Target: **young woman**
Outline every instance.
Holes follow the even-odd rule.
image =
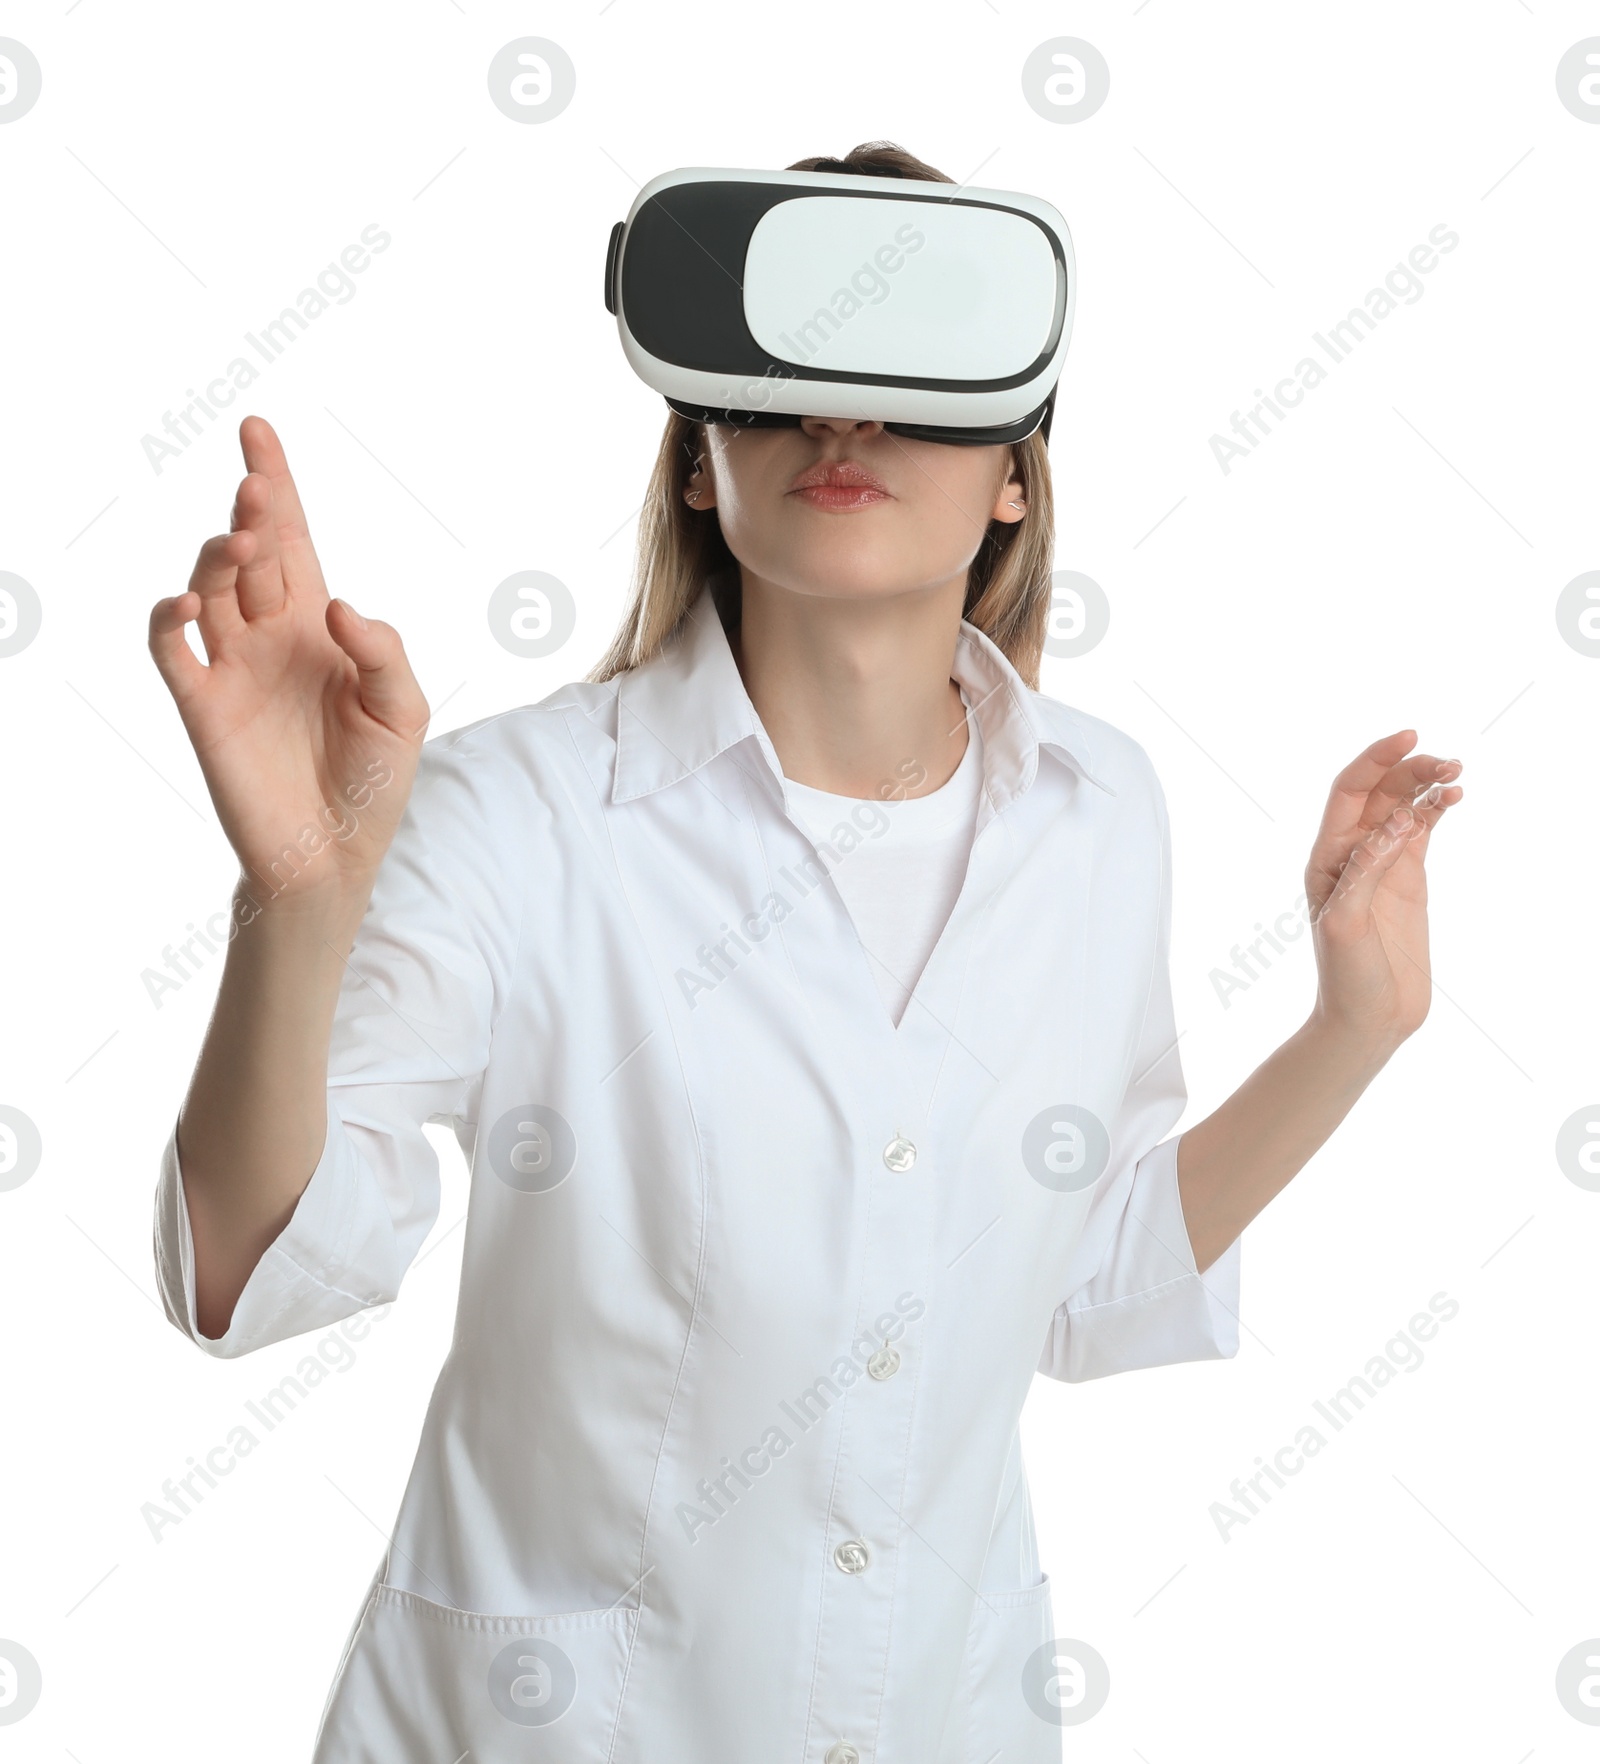
[[[1146,753],[1129,735],[1036,692],[1054,538],[1045,441],[991,447],[904,440],[863,419],[744,430],[671,416],[646,500],[634,603],[592,678],[423,746],[428,709],[394,630],[329,597],[281,445],[265,420],[248,417],[231,531],[204,544],[188,592],[155,606],[150,637],[242,870],[215,1016],[162,1167],[156,1249],[169,1314],[207,1353],[230,1358],[392,1300],[439,1210],[438,1165],[422,1124],[450,1123],[473,1166],[457,1324],[392,1541],[352,1633],[321,1723],[319,1764],[447,1764],[505,1759],[1037,1764],[1056,1757],[1072,1668],[1056,1657],[1018,1446],[1018,1416],[1035,1370],[1067,1380],[1236,1353],[1239,1234],[1325,1140],[1429,1005],[1424,852],[1461,768],[1414,751],[1410,729],[1375,742],[1336,778],[1305,876],[1319,987],[1306,1023],[1213,1114],[1187,1130],[1167,965],[1171,862],[1165,801]],[[940,178],[882,143],[790,168]],[[185,643],[197,619],[209,666]]]

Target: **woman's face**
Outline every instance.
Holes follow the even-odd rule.
[[[704,424],[705,448],[684,489],[691,509],[717,512],[727,543],[747,576],[791,592],[834,598],[885,597],[963,580],[992,519],[1015,524],[1026,511],[1009,446],[964,446],[908,439],[888,433],[880,422],[806,416],[798,426],[749,430],[726,424]]]

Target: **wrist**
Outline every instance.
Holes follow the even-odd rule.
[[[248,925],[283,927],[286,933],[308,936],[346,947],[365,914],[376,877],[376,871],[326,876],[315,881],[301,880],[280,890],[262,884],[259,878],[247,873],[240,874],[234,889],[233,908],[236,921],[241,927]]]

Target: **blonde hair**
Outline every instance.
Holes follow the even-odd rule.
[[[640,515],[631,601],[607,651],[588,678],[599,683],[652,659],[669,641],[708,581],[724,627],[732,631],[739,624],[740,580],[738,565],[715,520],[688,507],[682,491],[702,452],[702,423],[671,411],[666,424]],[[1053,498],[1046,441],[1039,431],[1010,447],[1013,474],[1022,482],[1025,512],[1016,524],[991,521],[969,569],[963,616],[996,644],[1028,685],[1035,688],[1048,616],[1054,547]],[[786,169],[955,182],[891,142],[861,143],[841,160],[822,156],[797,162]]]

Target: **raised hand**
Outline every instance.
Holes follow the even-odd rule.
[[[1343,769],[1334,781],[1305,876],[1318,970],[1318,1019],[1387,1052],[1416,1030],[1426,1016],[1431,996],[1425,857],[1432,832],[1447,808],[1461,800],[1460,762],[1411,751],[1417,732],[1408,728],[1375,743]]]
[[[148,644],[191,739],[222,826],[241,863],[243,887],[259,901],[366,891],[389,844],[410,791],[430,711],[395,630],[385,623],[363,619],[346,601],[330,598],[282,446],[266,420],[248,415],[240,425],[247,474],[238,487],[229,530],[202,545],[187,592],[154,605]],[[207,662],[199,662],[183,634],[197,620]]]

